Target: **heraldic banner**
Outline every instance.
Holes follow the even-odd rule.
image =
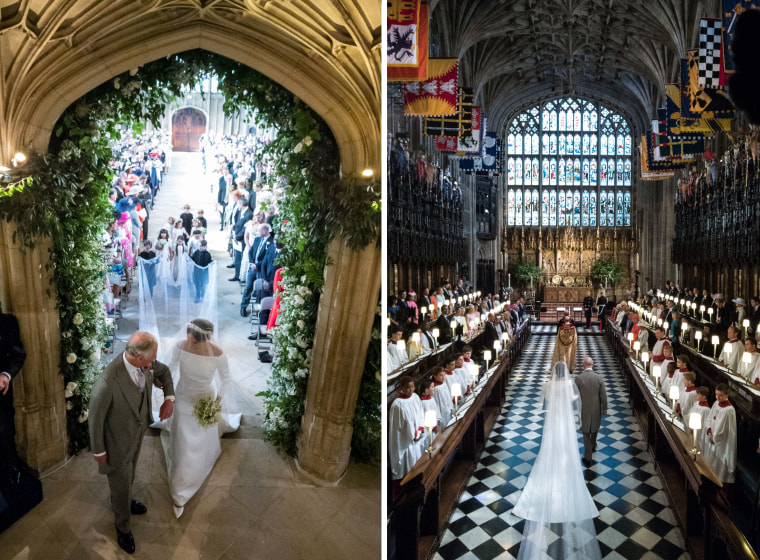
[[[426,80],[406,83],[404,87],[404,111],[407,116],[443,116],[456,115],[457,109],[458,59],[443,59],[431,58],[428,62],[428,76]]]
[[[427,79],[428,63],[428,4],[421,4],[420,0],[389,0],[388,4],[387,21],[387,81],[415,81]]]

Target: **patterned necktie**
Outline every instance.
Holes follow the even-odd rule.
[[[143,391],[145,387],[146,382],[145,378],[145,374],[147,370],[144,368],[138,368],[137,373],[137,384],[140,390]]]

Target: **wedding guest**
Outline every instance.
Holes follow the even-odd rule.
[[[743,298],[736,298],[731,301],[735,304],[736,310],[736,315],[734,323],[737,327],[742,328],[744,319],[748,318],[747,317],[747,313],[745,305],[745,302]]]
[[[0,308],[0,438],[0,479],[3,483],[7,482],[14,487],[19,485],[21,478],[21,472],[18,467],[18,458],[15,443],[15,428],[13,394],[13,386],[12,382],[22,368],[26,358],[26,353],[21,339],[18,321],[14,315],[2,313]]]
[[[447,344],[452,342],[452,330],[450,326],[450,321],[448,317],[449,310],[448,306],[445,305],[441,307],[441,311],[438,318],[434,324],[435,328],[439,328],[438,344],[441,345]]]

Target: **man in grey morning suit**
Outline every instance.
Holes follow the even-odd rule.
[[[120,547],[130,554],[135,551],[134,540],[129,526],[130,514],[144,514],[148,510],[143,504],[131,498],[131,487],[144,434],[153,421],[151,401],[152,388],[154,384],[163,390],[165,401],[161,406],[159,415],[162,421],[173,414],[174,389],[170,370],[166,365],[156,361],[157,340],[147,332],[136,331],[130,338],[123,353],[115,357],[93,384],[89,413],[89,427],[92,452],[102,474],[107,474],[117,533],[117,541]]]
[[[601,376],[593,372],[593,359],[587,356],[583,362],[583,372],[576,376],[575,382],[579,390],[581,401],[581,426],[584,442],[584,453],[582,461],[588,468],[592,463],[592,454],[596,449],[596,442],[602,415],[607,413],[607,401],[605,383]]]

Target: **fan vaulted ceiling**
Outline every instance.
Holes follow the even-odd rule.
[[[501,130],[517,109],[544,97],[572,94],[598,99],[627,113],[640,131],[664,96],[664,84],[675,80],[679,60],[687,49],[698,47],[699,18],[719,14],[718,2],[697,0],[430,0],[431,55],[460,58],[460,84],[473,87],[488,116],[490,129]]]
[[[317,1],[257,0],[0,0],[0,163],[18,149],[45,149],[54,122],[67,106],[100,83],[120,73],[172,53],[201,48],[232,58],[268,75],[306,101],[327,121],[340,145],[344,165],[357,169],[375,165],[379,158],[381,83],[381,0],[323,0]]]

